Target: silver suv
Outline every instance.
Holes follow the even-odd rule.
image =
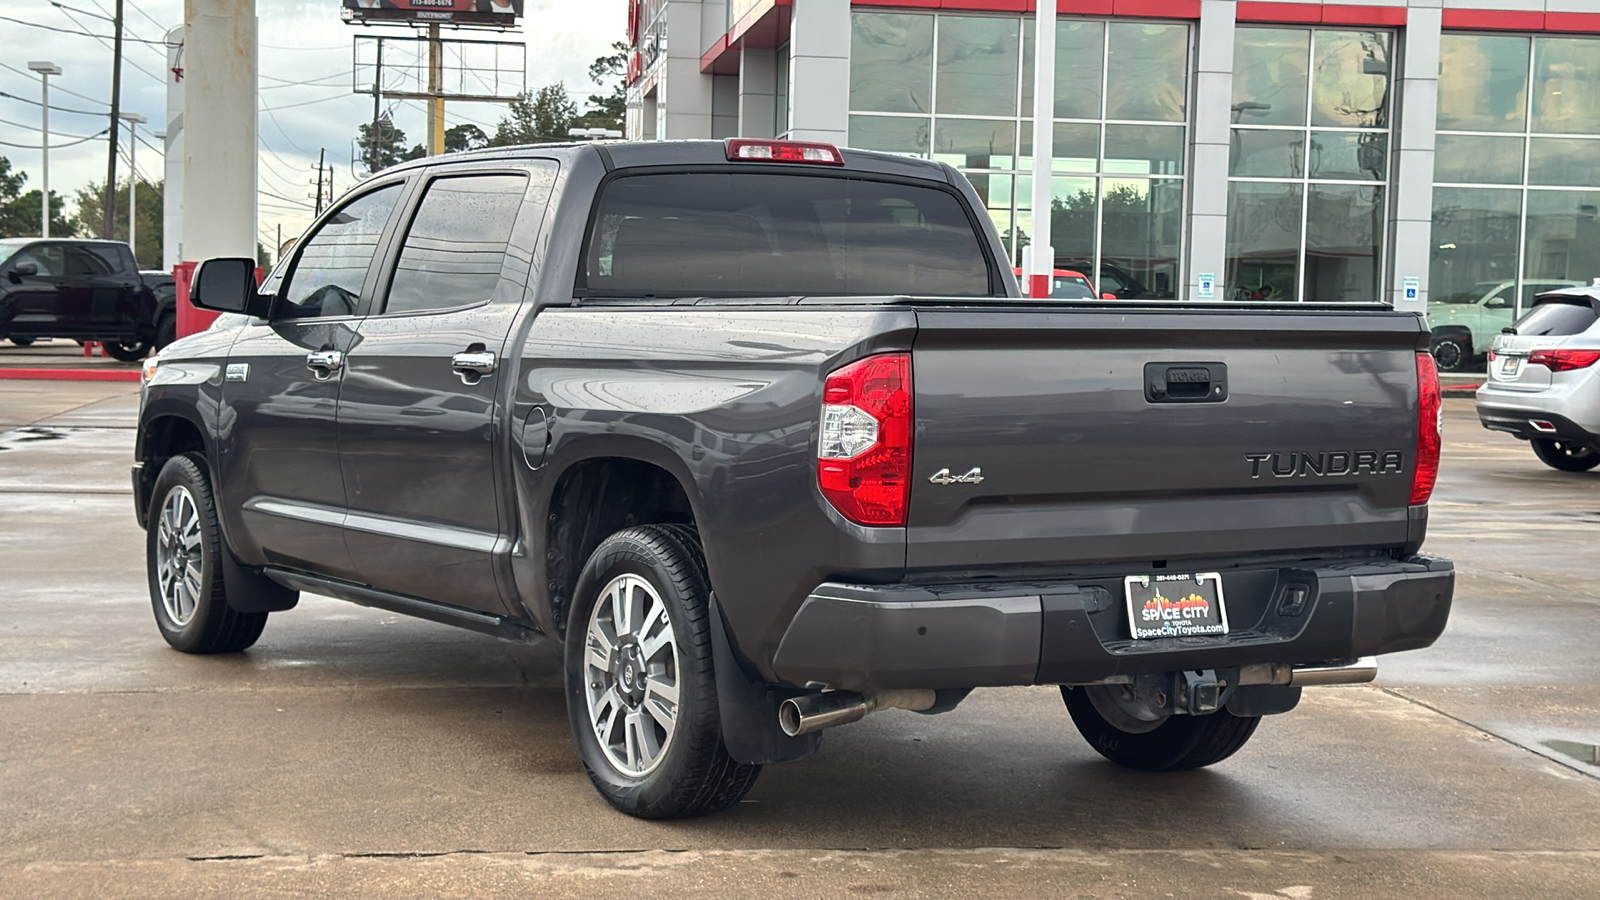
[[[1539,295],[1529,311],[1494,339],[1488,355],[1488,379],[1476,394],[1477,411],[1482,425],[1529,440],[1537,457],[1547,465],[1565,471],[1586,471],[1600,465],[1600,286],[1599,277],[1592,286],[1559,289]]]

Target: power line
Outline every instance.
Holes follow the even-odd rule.
[[[39,23],[32,22],[7,16],[0,16],[0,20],[2,20],[44,29],[64,34],[90,37],[101,41],[110,40],[109,36],[98,35],[86,30],[77,31]],[[148,41],[129,37],[124,39],[135,40],[142,43],[153,43],[165,46],[165,41]],[[82,28],[81,23],[76,23]],[[68,12],[69,19],[72,16]]]
[[[55,85],[53,89],[104,107],[108,108],[110,104],[60,86]],[[24,76],[31,81],[36,80],[35,74],[0,61],[0,67]]]
[[[130,0],[127,0],[126,5],[132,8],[152,24],[163,31],[163,33],[170,30],[171,26],[164,25],[153,18]]]
[[[29,125],[0,118],[0,124],[4,124],[32,131],[39,131],[39,125]],[[70,134],[55,132],[50,132],[50,137],[60,137],[78,139],[91,139],[97,135],[86,136],[77,134]]]
[[[94,135],[89,136],[82,139],[63,144],[51,145],[50,150],[59,149],[73,146],[97,139],[106,135],[110,128],[108,128]],[[0,145],[28,149],[37,149],[37,145],[29,144],[21,144],[4,141],[0,141]]]
[[[103,117],[108,114],[104,111],[97,112],[78,110],[52,105],[48,108],[55,112],[62,112],[72,114],[99,117]],[[42,106],[41,101],[33,100],[6,92],[0,90],[0,97],[30,104],[35,107]]]
[[[304,155],[309,156],[309,153],[299,146],[292,138],[278,121],[272,108],[263,104],[262,108],[267,114],[269,118],[280,133],[293,147]]]
[[[165,84],[165,78],[151,72],[125,56],[121,56],[121,60],[159,83]],[[165,42],[153,42],[140,38],[128,36],[128,29],[124,26],[121,30],[121,39],[144,44],[159,43],[165,48]],[[106,43],[108,39],[90,32],[85,29],[81,34],[94,38],[103,45],[113,50],[115,55],[116,50]],[[69,12],[62,8],[63,14],[80,27],[85,27]],[[165,60],[165,54],[163,50],[162,55]],[[40,25],[37,27],[50,27]]]
[[[349,77],[350,71],[333,73],[308,79],[287,79],[266,75],[257,76],[264,80],[279,82],[287,86],[300,85],[309,85],[319,81]]]
[[[334,95],[318,99],[272,107],[268,107],[263,104],[262,108],[270,113],[274,109],[279,111],[351,97],[354,96],[345,92],[338,95]]]

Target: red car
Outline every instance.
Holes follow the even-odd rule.
[[[1078,271],[1054,268],[1050,298],[1055,299],[1098,299],[1092,284],[1086,276]],[[1020,268],[1012,269],[1023,287],[1024,296],[1028,293],[1027,284]],[[1112,295],[1099,299],[1115,299]]]

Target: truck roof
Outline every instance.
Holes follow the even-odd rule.
[[[616,141],[529,145],[489,148],[409,161],[384,171],[396,172],[448,163],[522,159],[532,157],[572,157],[585,153],[601,155],[609,168],[628,168],[654,166],[728,164],[727,143],[720,140],[682,140],[678,141]],[[946,181],[951,180],[953,170],[939,162],[879,152],[841,148],[845,170]],[[837,167],[763,161],[762,164],[792,166],[798,170],[814,168],[826,171]]]

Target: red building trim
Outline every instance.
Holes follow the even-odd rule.
[[[1379,27],[1400,27],[1406,25],[1407,13],[1405,7],[1281,2],[1254,2],[1250,0],[1241,0],[1236,7],[1236,21],[1258,23],[1359,25]]]
[[[33,380],[89,381],[137,382],[140,378],[140,370],[109,369],[33,368],[0,368],[0,379]]]
[[[1554,32],[1562,32],[1600,34],[1600,13],[1546,12],[1545,17],[1544,30]]]
[[[1460,9],[1445,9],[1442,16],[1443,29],[1505,31],[1545,31],[1546,13],[1534,11]]]

